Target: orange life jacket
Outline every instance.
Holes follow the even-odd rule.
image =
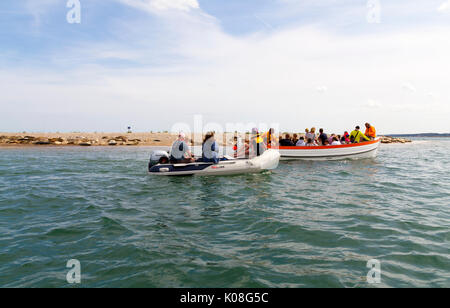
[[[375,127],[371,126],[368,128],[366,128],[365,135],[369,137],[376,138],[376,132]]]

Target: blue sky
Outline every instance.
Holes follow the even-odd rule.
[[[338,131],[369,121],[375,124],[381,132],[394,133],[427,131],[450,132],[450,79],[448,75],[450,68],[450,0],[421,1],[291,0],[81,0],[81,24],[68,24],[66,0],[4,0],[0,4],[0,102],[3,112],[0,131],[120,131],[130,124],[138,131],[169,130],[178,122],[191,123],[195,114],[202,114],[205,122],[279,123],[282,129],[303,131],[304,127],[319,126]],[[367,16],[373,5],[379,8],[379,23],[370,22]]]

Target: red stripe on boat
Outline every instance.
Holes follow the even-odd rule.
[[[284,150],[311,150],[324,149],[343,148],[352,147],[356,147],[373,144],[377,143],[381,141],[381,139],[376,139],[376,140],[358,143],[351,144],[347,144],[330,146],[284,146],[274,147],[275,149]],[[270,145],[269,148],[273,148]]]

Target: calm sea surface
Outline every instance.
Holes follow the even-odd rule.
[[[66,262],[70,259],[78,259],[81,263],[82,287],[381,287],[450,287],[450,139],[423,139],[407,145],[382,145],[378,158],[371,160],[333,162],[282,162],[277,170],[263,174],[213,178],[182,177],[178,178],[152,177],[145,172],[151,148],[47,148],[0,148],[0,287],[68,287]],[[366,281],[367,261],[375,258],[381,262],[381,284],[369,285]]]

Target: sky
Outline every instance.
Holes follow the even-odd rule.
[[[381,134],[432,132],[450,132],[450,0],[159,0],[1,0],[0,5],[0,132],[19,132],[124,131],[130,125],[134,131],[173,131],[185,125],[195,128],[194,118],[202,120],[201,128],[209,125],[219,130],[231,124],[278,126],[280,130],[301,132],[307,127],[323,127],[326,131],[339,133],[370,121]],[[80,23],[69,23],[67,16],[78,2],[80,6]]]

